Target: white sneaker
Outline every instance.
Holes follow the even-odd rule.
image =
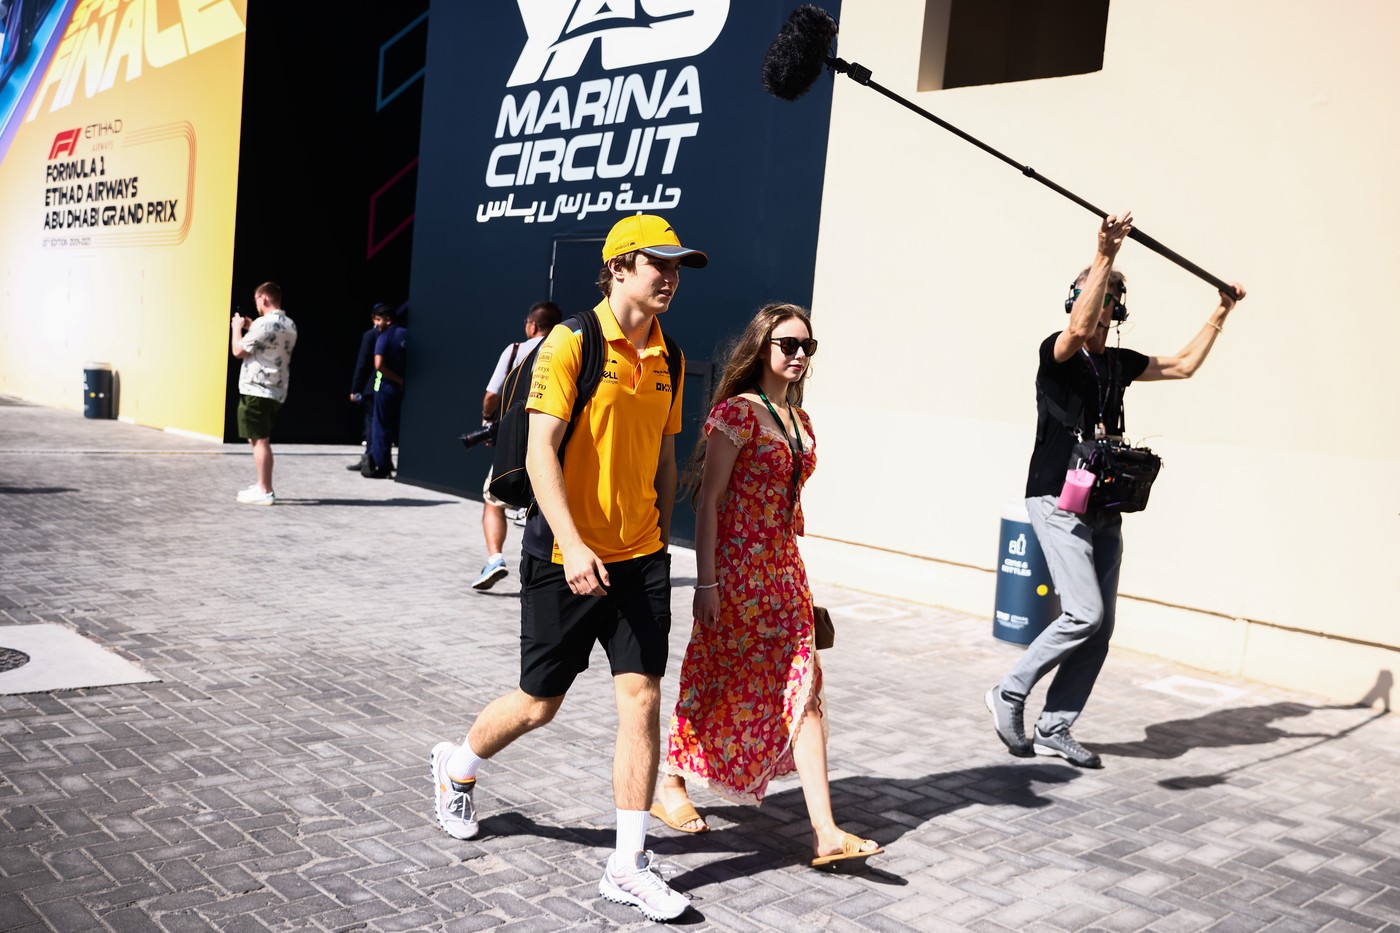
[[[609,901],[637,907],[648,919],[660,922],[678,918],[689,908],[690,900],[685,895],[671,889],[653,867],[655,859],[651,850],[636,852],[634,867],[617,872],[617,852],[610,857],[599,885],[599,894]]]
[[[446,768],[448,760],[457,747],[449,742],[439,742],[432,750],[430,757],[431,772],[434,788],[436,818],[442,829],[454,838],[463,840],[472,838],[478,834],[479,830],[473,798],[476,781],[458,782],[449,777]]]
[[[237,497],[237,501],[242,504],[261,505],[271,505],[275,503],[275,494],[270,491],[265,493],[256,485],[240,492]]]

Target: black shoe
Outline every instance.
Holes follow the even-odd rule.
[[[365,463],[366,457],[362,456],[356,463],[346,466],[346,469],[350,471],[362,471]]]
[[[1048,756],[1058,756],[1081,768],[1097,769],[1102,767],[1101,757],[1086,749],[1073,738],[1067,727],[1048,734],[1042,732],[1038,726],[1034,734],[1033,750],[1035,755]]]

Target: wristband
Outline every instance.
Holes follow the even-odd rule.
[[[714,589],[718,587],[718,582],[702,585],[697,583],[694,587],[694,589],[699,590],[703,590]]]

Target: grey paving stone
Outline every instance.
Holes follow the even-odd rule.
[[[636,910],[600,901],[595,884],[612,841],[612,694],[600,652],[551,726],[516,743],[482,769],[483,836],[464,844],[446,837],[432,820],[426,752],[441,737],[458,741],[481,705],[512,687],[517,668],[518,580],[510,578],[488,597],[466,587],[482,560],[478,504],[394,483],[369,483],[341,468],[356,448],[278,447],[279,505],[263,511],[237,507],[231,497],[252,471],[246,452],[28,406],[0,405],[0,645],[5,625],[47,622],[67,626],[147,668],[161,682],[0,698],[0,929],[203,930],[624,930],[652,928]],[[990,640],[988,619],[818,585],[819,600],[844,614],[841,645],[825,654],[833,806],[844,827],[877,838],[888,851],[854,873],[816,873],[805,866],[810,840],[799,783],[779,780],[759,810],[695,794],[716,831],[697,838],[658,829],[650,841],[696,906],[684,926],[718,930],[1124,931],[1387,930],[1400,926],[1400,721],[1115,650],[1076,735],[1106,757],[1103,772],[1010,757],[991,734],[980,698],[1017,652]],[[1201,705],[1145,687],[1174,673],[1220,682],[1243,691],[1229,704]],[[37,475],[58,494],[6,496],[5,487]],[[390,571],[362,545],[368,529],[394,559]],[[676,551],[676,578],[694,577],[693,555]],[[673,636],[673,674],[689,627],[677,624]],[[683,621],[691,595],[678,587],[672,607]],[[663,710],[674,704],[675,676],[663,681]],[[98,430],[109,453],[86,455]],[[248,545],[266,540],[271,560]]]

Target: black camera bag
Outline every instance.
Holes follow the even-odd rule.
[[[1149,448],[1131,446],[1119,439],[1106,438],[1081,442],[1074,446],[1070,466],[1091,470],[1097,478],[1090,494],[1089,509],[1094,510],[1128,512],[1142,511],[1147,505],[1151,487],[1161,469],[1162,459]]]

